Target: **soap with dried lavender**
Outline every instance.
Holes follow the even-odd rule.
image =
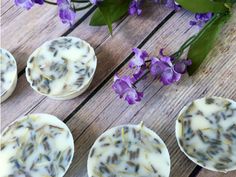
[[[68,127],[64,123],[54,116],[46,114],[32,114],[18,119],[7,127],[1,134],[1,141],[0,162],[1,166],[0,175],[2,177],[62,177],[68,169],[73,157],[74,149],[74,145],[73,138]]]
[[[0,48],[0,61],[1,79],[1,102],[5,101],[13,92],[16,86],[17,80],[17,67],[15,59],[10,52],[2,48]]]
[[[46,42],[32,53],[28,60],[26,70],[26,76],[28,81],[33,89],[39,93],[54,99],[60,100],[64,100],[71,99],[80,95],[87,89],[91,82],[94,75],[96,69],[97,61],[94,50],[87,42],[75,37],[62,37]]]
[[[211,97],[205,98],[198,99],[189,104],[183,108],[178,117],[176,121],[176,135],[178,143],[181,149],[187,156],[191,160],[197,164],[205,168],[213,171],[226,172],[231,171],[236,169],[236,102],[232,100],[224,98],[218,97]]]
[[[139,125],[124,125],[112,128],[103,133],[96,141],[92,147],[89,154],[87,166],[88,172],[88,177],[156,177],[168,177],[170,172],[170,159],[168,151],[164,143],[161,139],[156,133],[141,124]]]

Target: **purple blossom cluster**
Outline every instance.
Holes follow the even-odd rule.
[[[199,26],[197,27],[201,28],[213,17],[213,13],[209,12],[207,13],[196,13],[195,16],[195,20],[190,21],[190,25],[193,26]]]
[[[71,0],[57,0],[58,10],[59,17],[60,17],[62,22],[65,23],[72,24],[74,21],[76,16],[76,12],[75,11],[72,7],[71,4]],[[22,7],[28,10],[32,8],[35,4],[43,5],[45,1],[43,0],[15,0],[15,4],[18,6]]]
[[[57,0],[57,2],[56,3],[48,1],[42,0],[15,0],[15,4],[18,6],[22,7],[28,10],[32,8],[35,4],[43,5],[46,2],[50,4],[54,4],[58,6],[58,14],[60,18],[63,23],[69,24],[71,25],[74,21],[76,17],[76,11],[72,5],[71,0]],[[103,0],[87,0],[92,4],[97,5],[98,3],[102,1]]]
[[[140,101],[143,97],[143,92],[138,92],[135,85],[138,81],[142,79],[146,74],[150,73],[155,79],[159,78],[163,85],[169,85],[174,83],[180,80],[181,76],[187,71],[187,67],[192,64],[191,60],[183,59],[185,60],[177,61],[174,57],[168,56],[163,54],[163,49],[160,50],[160,57],[150,57],[150,60],[148,54],[145,50],[141,50],[137,48],[133,48],[134,56],[129,63],[129,67],[134,70],[133,76],[123,76],[119,78],[118,75],[115,75],[114,82],[112,86],[113,90],[120,96],[118,97],[123,98],[131,105],[136,103]]]

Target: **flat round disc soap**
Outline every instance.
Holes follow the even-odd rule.
[[[11,54],[11,53],[4,49],[0,48],[0,61],[1,79],[1,102],[5,101],[13,92],[16,86],[17,80],[17,67],[16,62],[14,58]]]
[[[18,119],[10,125],[2,132],[1,137],[1,141],[0,162],[1,166],[0,175],[2,177],[61,177],[65,174],[71,163],[73,157],[74,151],[74,147],[73,138],[68,127],[64,123],[54,116],[46,114],[32,114]]]
[[[86,42],[78,38],[72,37],[62,37],[49,41],[45,43],[33,52],[33,54],[29,58],[27,63],[26,74],[27,79],[33,89],[39,93],[50,97],[54,99],[63,100],[71,99],[83,93],[87,89],[91,82],[95,72],[97,63],[97,59],[94,51],[92,47]]]
[[[176,135],[178,143],[181,149],[187,156],[190,159],[197,164],[205,168],[210,170],[222,172],[226,172],[231,171],[236,169],[236,103],[232,100],[224,98],[218,97],[212,97],[210,98],[202,98],[194,101],[190,104],[184,107],[180,113],[176,122]]]
[[[107,131],[100,136],[96,141],[92,147],[89,154],[87,168],[89,177],[168,177],[170,172],[170,159],[168,151],[164,143],[156,133],[141,124],[139,125],[126,125],[115,127]]]

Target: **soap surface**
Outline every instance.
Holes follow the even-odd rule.
[[[97,63],[97,59],[94,51],[92,47],[86,42],[78,38],[72,37],[61,37],[47,42],[42,45],[42,46],[35,50],[28,60],[27,64],[26,73],[27,79],[30,83],[33,89],[41,94],[57,99],[64,99],[69,98],[73,95],[77,96],[83,92],[87,88],[91,81],[94,75]]]
[[[178,116],[176,123],[176,135],[178,143],[182,151],[187,155],[189,159],[201,166],[207,169],[215,171],[224,172],[230,171],[236,169],[236,103],[232,100],[227,99],[219,97],[213,97],[209,98],[202,98],[194,101],[187,106],[185,106]]]
[[[73,138],[68,128],[64,123],[54,116],[46,114],[32,114],[25,117],[18,119],[10,125],[2,132],[1,136],[1,140],[0,163],[1,164],[0,177],[62,177],[67,170],[72,160],[74,151],[74,147]]]
[[[0,61],[1,79],[1,102],[5,100],[11,95],[15,88],[17,79],[17,69],[16,62],[13,56],[7,50],[0,48]]]
[[[89,154],[87,167],[88,169],[88,176],[91,177],[158,177],[168,177],[170,172],[170,159],[168,151],[164,143],[156,133],[141,124],[139,125],[126,125],[112,128],[101,135],[96,141],[92,147]]]

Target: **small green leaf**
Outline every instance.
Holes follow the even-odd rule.
[[[202,13],[213,12],[215,13],[228,11],[228,9],[224,4],[224,2],[215,2],[211,0],[176,0],[177,4],[178,3],[184,8],[195,13]]]
[[[112,23],[118,20],[128,12],[128,7],[131,1],[132,0],[104,0],[99,4],[98,8],[93,15],[91,19],[90,24],[92,26],[97,26],[108,25],[110,31],[112,31]]]
[[[229,19],[230,15],[229,13],[225,14],[217,14],[213,17],[211,21],[208,22],[205,26],[198,34],[196,38],[190,47],[188,54],[188,58],[192,60],[192,65],[188,68],[188,72],[191,76],[193,74],[204,60],[210,51],[213,47],[218,36],[222,29],[222,28],[227,20]]]

